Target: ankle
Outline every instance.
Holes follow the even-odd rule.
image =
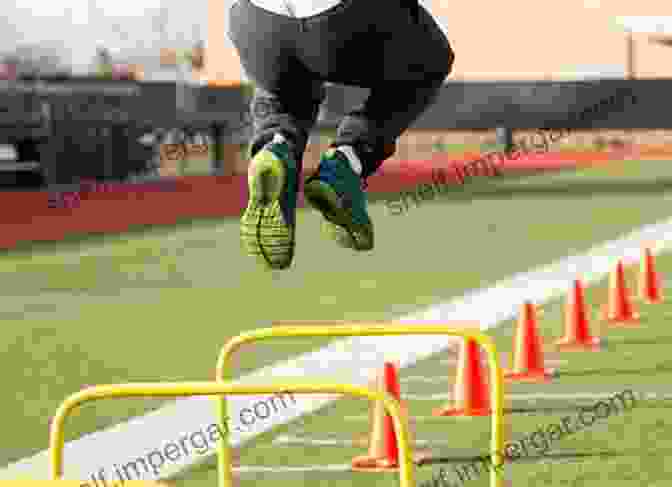
[[[279,133],[275,133],[269,144],[275,144],[288,143],[287,139],[282,133],[278,132]]]
[[[338,151],[345,156],[349,163],[352,170],[359,176],[361,176],[363,169],[361,161],[353,147],[349,145],[341,145],[334,148]]]
[[[248,153],[248,157],[251,159],[260,151],[273,144],[285,144],[290,148],[290,152],[294,153],[295,143],[287,135],[281,132],[277,132],[273,133],[266,133],[253,139],[249,146]]]

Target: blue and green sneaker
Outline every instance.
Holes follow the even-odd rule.
[[[241,241],[247,254],[256,257],[270,269],[286,269],[291,265],[295,248],[295,231],[298,178],[297,164],[288,143],[281,137],[276,137],[252,158],[248,171],[249,198],[247,207],[241,219]]]
[[[321,212],[325,219],[324,228],[329,235],[341,246],[361,251],[373,250],[374,242],[373,225],[367,211],[367,202],[361,178],[352,168],[345,154],[336,149],[329,149],[322,155],[317,172],[306,180],[304,184],[304,194],[309,204]]]

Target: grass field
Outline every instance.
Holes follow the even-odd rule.
[[[283,273],[262,272],[250,259],[240,258],[237,221],[206,221],[112,237],[96,237],[57,244],[40,244],[4,253],[0,265],[3,298],[0,365],[9,370],[4,389],[18,400],[5,403],[1,426],[12,443],[0,449],[0,465],[46,448],[48,420],[62,399],[86,385],[130,381],[211,379],[218,348],[235,334],[279,320],[351,320],[388,319],[434,304],[590,246],[668,216],[672,187],[672,167],[667,163],[626,164],[618,174],[599,169],[510,180],[479,181],[451,191],[441,200],[428,202],[402,216],[390,216],[380,201],[371,206],[377,234],[377,251],[369,255],[352,255],[321,239],[318,216],[307,210],[299,211],[297,255],[293,270]],[[653,486],[666,479],[664,467],[666,411],[657,400],[564,441],[560,448],[588,455],[563,457],[552,463],[528,463],[514,466],[513,477],[564,485],[561,480],[609,478],[615,486],[624,485],[629,475],[651,475],[639,484]],[[579,391],[666,390],[665,348],[670,341],[664,330],[665,305],[648,310],[642,329],[622,333],[622,340],[636,337],[638,344],[621,343],[596,356],[572,356],[558,384],[536,388],[514,387],[511,392]],[[364,401],[340,402],[322,413],[258,439],[242,452],[242,465],[321,465],[346,463],[366,447],[316,447],[312,445],[281,447],[271,442],[277,434],[323,438],[332,435],[345,440],[368,429],[365,421],[338,419],[367,413]],[[444,441],[442,456],[476,455],[487,440],[487,422],[476,420],[421,421],[417,426],[419,439]],[[84,408],[68,426],[69,439],[155,408],[162,401],[111,401]],[[370,485],[393,485],[394,477],[343,473],[243,473],[243,483],[266,481],[303,485],[336,481]],[[325,340],[310,340],[274,347],[244,349],[238,364],[240,374],[324,344]],[[404,376],[437,377],[437,383],[404,382],[404,392],[423,394],[448,392],[449,367],[436,358],[404,371]],[[537,425],[553,421],[554,415],[537,413],[512,417],[513,434],[532,431]],[[208,463],[177,482],[192,485],[214,485],[215,471]],[[549,308],[542,321],[545,334],[558,335],[558,306]],[[427,400],[408,402],[414,416],[424,416],[439,403]],[[493,332],[504,351],[510,349],[510,325]],[[438,466],[420,468],[419,479],[427,479]],[[660,260],[663,271],[671,266],[667,257]],[[563,401],[562,408],[575,408],[573,401]],[[653,450],[652,437],[658,437],[659,445]]]
[[[506,387],[507,405],[517,411],[506,415],[508,441],[514,441],[552,424],[560,424],[563,417],[576,415],[580,406],[592,406],[598,399],[589,397],[577,400],[571,395],[612,394],[630,389],[639,394],[659,397],[638,400],[634,408],[597,421],[594,425],[559,441],[546,453],[535,452],[508,468],[514,485],[585,485],[595,481],[612,486],[663,486],[672,478],[672,468],[664,462],[671,449],[672,415],[672,368],[668,355],[672,337],[666,321],[672,314],[670,302],[656,305],[636,304],[642,314],[641,327],[631,329],[612,328],[598,319],[597,307],[606,299],[606,281],[588,289],[587,296],[594,333],[607,338],[608,348],[600,352],[558,353],[551,342],[562,335],[562,299],[545,306],[538,323],[546,344],[546,357],[552,366],[560,370],[560,377],[551,384],[512,384]],[[324,483],[387,486],[398,485],[396,474],[375,474],[326,471],[330,466],[347,464],[352,457],[365,453],[366,446],[355,441],[368,427],[368,405],[364,401],[342,400],[318,414],[260,438],[241,451],[241,465],[278,468],[276,472],[242,472],[241,486],[267,481],[306,486]],[[421,447],[431,449],[432,455],[442,459],[440,464],[423,465],[416,470],[419,484],[437,474],[440,466],[452,473],[452,481],[458,478],[452,469],[488,452],[490,428],[489,418],[431,418],[432,409],[443,405],[447,400],[435,397],[452,390],[455,356],[446,354],[433,357],[405,370],[401,376],[402,394],[416,423],[416,434]],[[176,480],[176,485],[216,485],[216,472],[213,461]],[[513,320],[492,333],[506,365],[510,365]],[[672,256],[664,255],[657,260],[658,269],[664,277],[672,275]],[[282,469],[301,466],[323,467],[322,471],[289,472]],[[464,485],[487,486],[488,475],[475,478]],[[631,268],[627,272],[630,288],[634,289],[637,269]],[[564,398],[533,398],[535,394],[569,396]]]
[[[557,353],[551,342],[562,335],[561,300],[545,306],[539,323],[546,345],[546,355],[550,366],[560,369],[560,377],[551,384],[510,384],[505,388],[507,406],[516,410],[507,414],[507,442],[518,440],[538,429],[561,423],[563,417],[577,415],[579,407],[594,405],[599,398],[590,398],[592,394],[610,395],[630,389],[639,394],[659,397],[639,399],[634,408],[617,412],[593,425],[557,441],[548,452],[533,451],[515,465],[506,465],[513,485],[578,485],[643,486],[663,486],[672,479],[672,469],[665,461],[671,450],[672,414],[672,369],[668,355],[672,337],[666,320],[672,313],[671,304],[647,305],[637,303],[642,315],[640,329],[612,329],[598,319],[596,306],[604,301],[606,286],[602,283],[588,290],[587,300],[592,310],[593,332],[609,340],[608,349],[600,352]],[[354,456],[364,454],[367,446],[354,442],[367,428],[368,405],[364,401],[342,400],[319,414],[260,439],[242,450],[240,464],[278,468],[275,473],[243,472],[240,478],[242,487],[263,481],[305,486],[327,484],[392,486],[399,484],[397,475],[326,471],[330,465],[347,464]],[[490,418],[431,418],[431,410],[447,402],[435,396],[451,391],[455,372],[453,355],[436,356],[404,371],[402,375],[402,394],[416,423],[416,434],[420,447],[429,448],[432,455],[441,458],[440,463],[422,465],[416,469],[418,486],[444,467],[455,482],[459,477],[452,470],[489,451]],[[216,470],[212,462],[177,480],[176,485],[216,485]],[[493,333],[500,351],[511,352],[511,322]],[[672,275],[672,256],[666,255],[657,260],[659,269],[664,275]],[[471,473],[472,479],[464,485],[487,486],[488,476]],[[300,466],[323,466],[323,471],[291,472],[282,469]],[[630,287],[634,288],[635,271],[629,274]],[[587,395],[582,399],[571,398],[575,394]],[[505,353],[505,361],[510,365],[510,353]],[[543,394],[566,396],[543,398]],[[319,444],[327,439],[336,444]]]

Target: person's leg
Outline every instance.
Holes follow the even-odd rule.
[[[384,160],[392,156],[395,152],[397,139],[433,102],[438,94],[445,79],[451,71],[454,60],[454,54],[447,38],[437,23],[426,9],[420,6],[417,12],[417,19],[412,18],[411,13],[402,9],[386,13],[388,20],[379,27],[381,42],[380,56],[383,61],[379,69],[369,71],[363,85],[372,90],[363,104],[349,112],[338,127],[337,135],[331,146],[348,145],[362,146],[357,151],[362,153],[363,177],[368,177],[378,169]]]
[[[241,220],[241,239],[249,255],[258,256],[269,268],[282,269],[289,267],[294,255],[296,201],[303,156],[310,131],[316,120],[320,104],[324,98],[323,83],[299,63],[294,55],[293,44],[298,27],[297,20],[267,12],[253,5],[247,0],[241,0],[231,8],[230,23],[230,36],[239,53],[243,67],[256,86],[251,106],[253,133],[249,146],[250,164],[248,171],[249,201]]]
[[[356,38],[360,31],[354,27],[356,41],[345,43],[335,56],[336,62],[329,66],[322,65],[325,77],[331,81],[371,88],[371,92],[363,105],[354,109],[344,117],[331,144],[332,150],[324,154],[317,173],[306,182],[305,188],[307,200],[324,215],[331,233],[341,245],[359,250],[373,249],[373,227],[366,208],[366,199],[359,183],[375,172],[384,160],[394,155],[397,139],[433,102],[453,64],[454,54],[445,35],[429,13],[422,6],[414,13],[397,2],[388,5],[383,16],[371,1],[353,6],[353,17],[373,19],[364,41]],[[328,22],[321,28],[330,32],[339,32],[335,17],[330,26]],[[311,58],[303,52],[303,58]],[[303,48],[310,52],[311,46]]]

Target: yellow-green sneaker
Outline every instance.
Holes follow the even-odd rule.
[[[340,246],[362,251],[372,250],[374,246],[373,224],[368,214],[366,196],[363,190],[363,182],[359,175],[353,170],[346,155],[337,149],[329,149],[322,155],[317,172],[306,180],[304,187],[304,193],[307,201],[322,214],[325,219],[324,227],[327,232]]]
[[[288,143],[281,137],[277,136],[252,158],[248,171],[248,179],[249,197],[247,207],[241,219],[241,242],[246,253],[257,258],[269,269],[286,269],[291,265],[295,248],[295,232],[298,174],[296,161]]]

